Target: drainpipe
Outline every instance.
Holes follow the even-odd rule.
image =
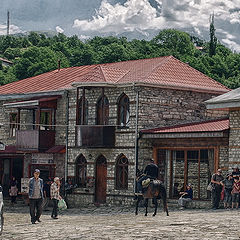
[[[138,133],[138,116],[139,100],[139,90],[134,89],[136,92],[136,102],[135,117],[136,115],[135,120],[135,168],[134,185],[134,192],[136,193],[137,190],[136,177],[138,166],[138,144],[139,140]],[[134,87],[135,89],[135,85],[134,83]]]
[[[65,158],[64,175],[65,183],[66,183],[68,175],[68,132],[69,126],[68,128],[69,120],[69,97],[68,90],[65,91],[66,101],[66,119],[65,117],[66,125],[66,141],[65,145],[66,149]],[[66,198],[66,193],[65,186],[64,187],[64,195]]]

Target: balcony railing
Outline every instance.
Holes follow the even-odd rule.
[[[110,126],[86,125],[82,125],[80,126],[76,126],[76,146],[79,147],[114,147],[115,145],[115,126]]]
[[[17,130],[16,133],[16,145],[18,150],[32,150],[43,151],[48,149],[54,146],[55,144],[55,131],[53,130]]]

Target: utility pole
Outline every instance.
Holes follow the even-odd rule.
[[[7,12],[7,35],[9,35],[10,25],[10,20],[9,22],[10,14],[8,10]]]

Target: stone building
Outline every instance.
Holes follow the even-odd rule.
[[[229,112],[229,144],[228,165],[228,170],[230,171],[237,165],[239,169],[240,167],[240,127],[239,129],[240,121],[240,88],[235,89],[229,92],[214,98],[210,99],[205,102],[207,109],[216,110],[224,110]]]
[[[14,163],[15,157],[22,154],[22,167],[24,176],[30,175],[33,164],[37,164],[44,169],[52,164],[54,171],[50,170],[45,172],[52,177],[57,175],[71,181],[78,186],[68,197],[68,201],[72,205],[93,204],[130,204],[133,198],[136,170],[144,168],[147,158],[153,158],[159,166],[161,178],[167,187],[170,198],[174,195],[174,189],[177,183],[180,188],[190,181],[195,187],[195,197],[201,199],[206,198],[205,187],[212,172],[219,166],[227,166],[226,157],[228,153],[228,121],[226,117],[228,112],[220,110],[207,110],[203,102],[211,98],[230,91],[225,87],[217,82],[171,56],[150,59],[146,59],[61,69],[23,80],[0,87],[0,121],[3,125],[0,129],[1,141],[7,145],[5,150],[0,152],[0,161],[3,166],[2,174],[6,169],[6,159],[10,159]],[[10,139],[9,134],[13,135]]]

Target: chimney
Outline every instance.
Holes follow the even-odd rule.
[[[60,71],[61,65],[61,59],[58,59],[58,73]]]

